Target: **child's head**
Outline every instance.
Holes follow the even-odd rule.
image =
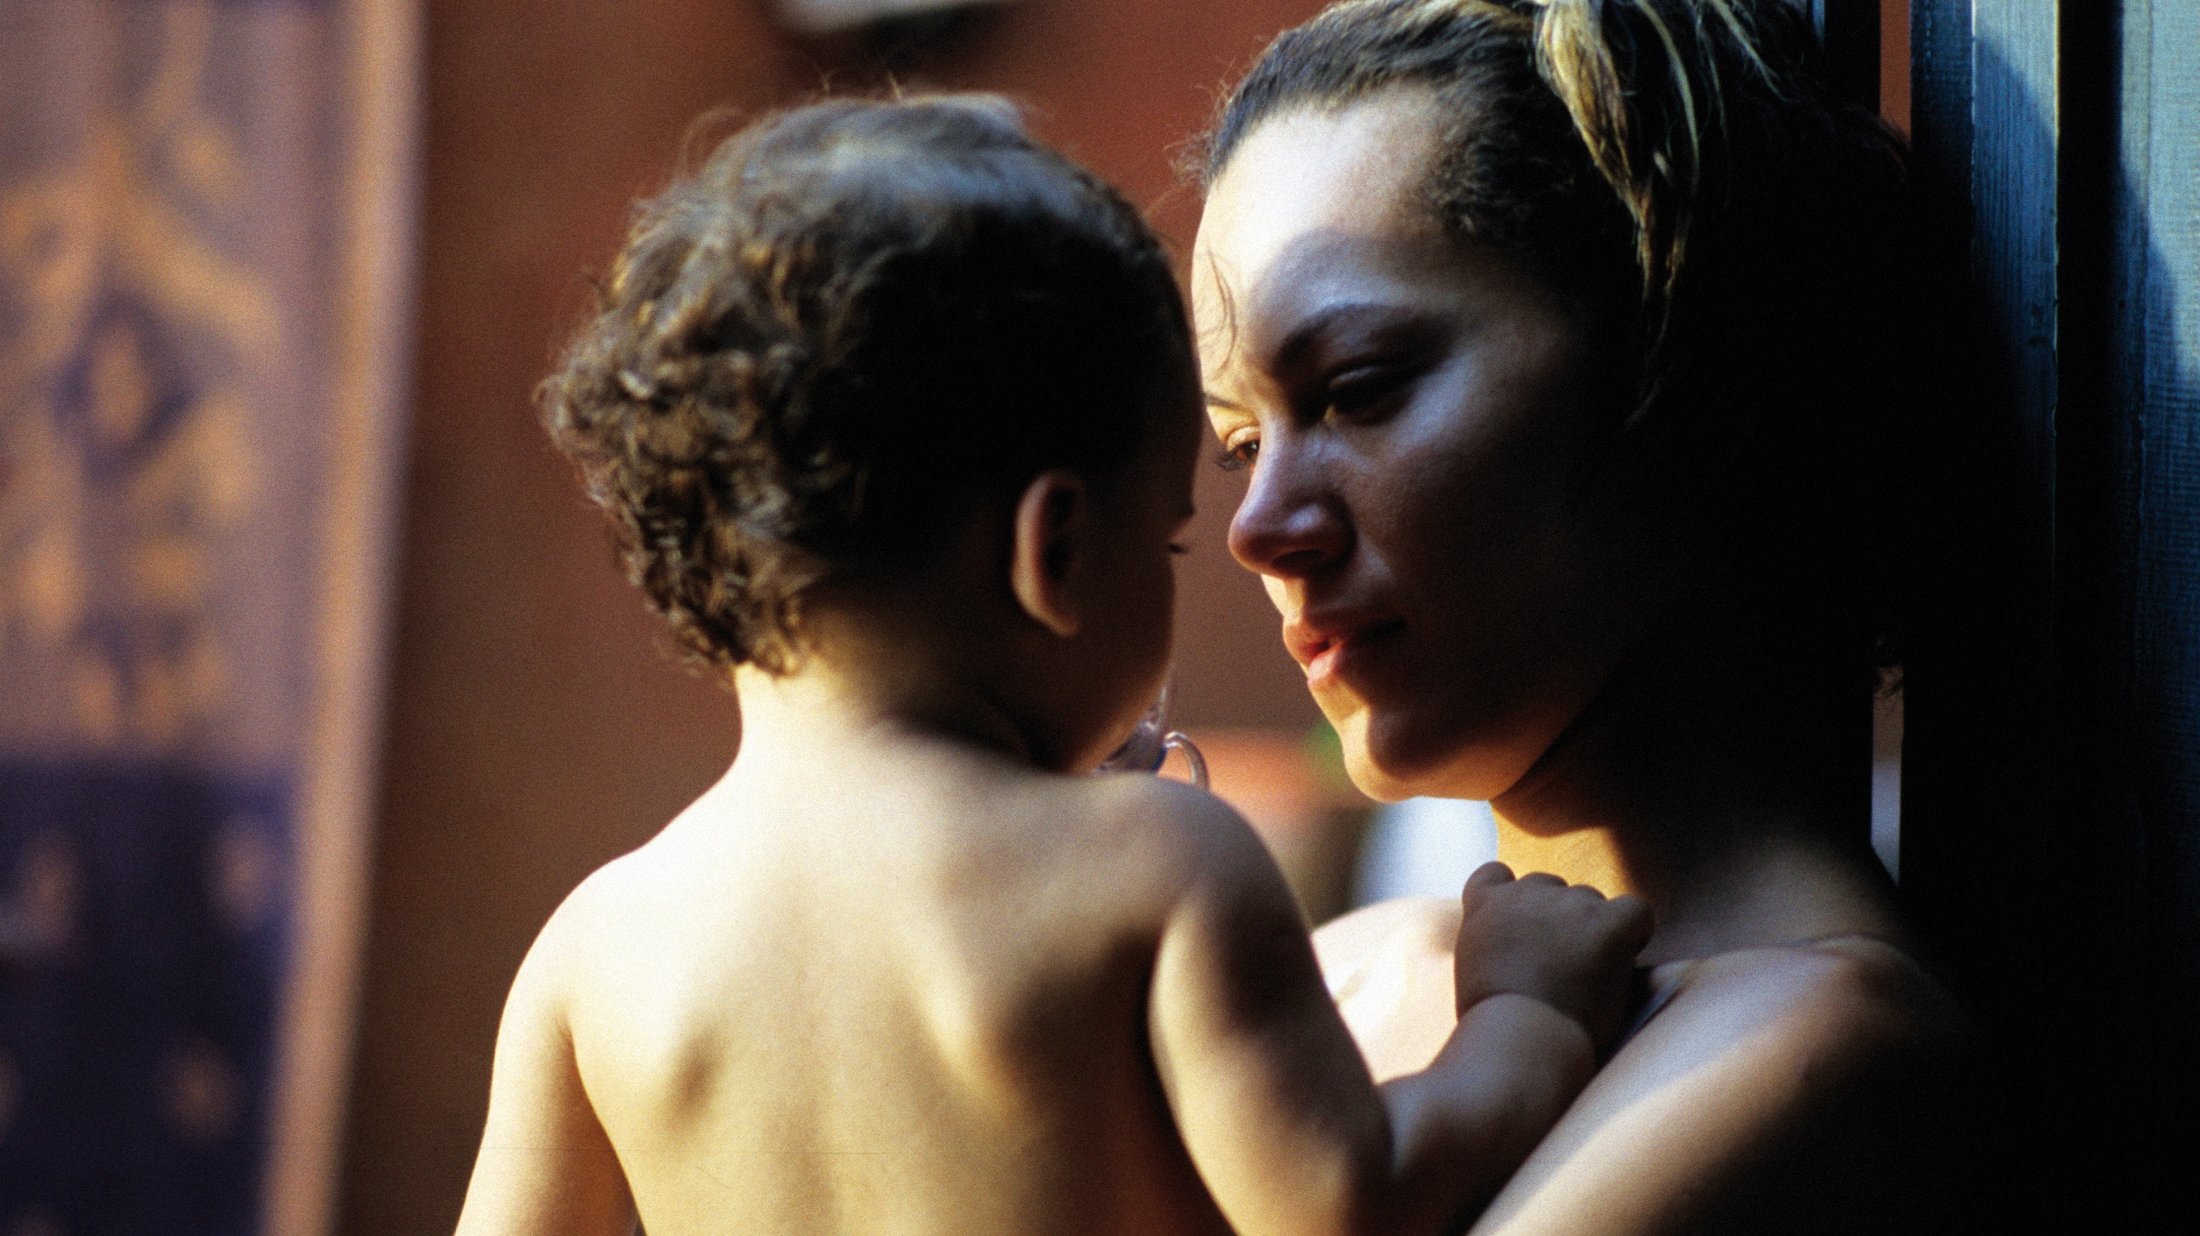
[[[982,504],[1011,502],[1036,474],[1062,468],[1102,485],[1141,457],[1177,404],[1161,394],[1193,380],[1187,329],[1169,262],[1136,213],[1104,184],[1026,137],[1011,106],[986,96],[822,103],[770,117],[723,142],[698,171],[643,207],[595,313],[542,389],[548,428],[614,522],[626,568],[690,653],[715,666],[788,670],[802,650],[804,600],[824,583],[855,586],[924,569],[935,546]]]

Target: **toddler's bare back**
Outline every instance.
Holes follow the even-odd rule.
[[[694,1232],[1192,1232],[1225,1230],[1177,1135],[1145,1044],[1146,993],[1176,865],[1150,781],[1046,777],[931,755],[797,787],[726,780],[642,849],[597,873],[561,909],[532,960],[560,975],[577,1072],[652,1236]]]

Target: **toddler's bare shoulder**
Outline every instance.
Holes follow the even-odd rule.
[[[1190,784],[1159,776],[1119,775],[1096,779],[1091,786],[1097,811],[1116,835],[1165,850],[1228,850],[1243,843],[1259,844],[1247,823],[1230,805],[1215,795]]]
[[[1196,886],[1229,887],[1276,877],[1272,858],[1244,819],[1222,799],[1189,784],[1159,777],[1126,775],[1098,779],[1085,788],[1095,824],[1095,840],[1114,855],[1113,865],[1123,878],[1143,884],[1157,895],[1172,899]]]
[[[644,848],[616,858],[596,869],[570,890],[543,925],[529,953],[528,965],[571,982],[591,956],[620,947],[619,941],[637,925],[654,921],[661,915],[648,912],[653,905],[662,909],[667,878],[662,861]]]

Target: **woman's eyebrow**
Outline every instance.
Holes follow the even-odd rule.
[[[1317,306],[1296,322],[1274,350],[1272,357],[1260,366],[1271,374],[1282,374],[1305,364],[1312,353],[1332,335],[1346,331],[1379,336],[1385,334],[1420,330],[1428,325],[1432,315],[1416,307],[1386,301],[1353,299],[1340,300]],[[1209,408],[1250,414],[1251,409],[1242,402],[1209,390],[1202,392]]]
[[[1275,350],[1271,370],[1279,372],[1302,363],[1324,336],[1347,326],[1373,332],[1396,329],[1416,325],[1425,315],[1413,308],[1388,302],[1355,300],[1335,302],[1318,307],[1301,319],[1283,338]]]

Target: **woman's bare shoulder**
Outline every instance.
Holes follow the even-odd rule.
[[[1773,947],[1743,949],[1676,965],[1677,991],[1656,1020],[1668,1023],[1665,1033],[1650,1037],[1645,1047],[1699,1042],[1744,1025],[1787,1050],[1804,1052],[1828,1066],[1845,1061],[1862,1070],[1881,1068],[1898,1053],[1961,1051],[1972,1033],[1960,1006],[1931,973],[1904,949],[1872,935],[1849,934]]]
[[[1328,991],[1378,1082],[1427,1068],[1457,1025],[1452,955],[1461,920],[1460,902],[1450,898],[1418,897],[1388,900],[1359,908],[1322,925],[1312,936],[1316,955]]]
[[[1671,996],[1616,1055],[1492,1206],[1477,1231],[1570,1233],[1904,1231],[1929,1229],[1951,1202],[1971,1077],[1972,1032],[1960,1008],[1932,976],[1898,947],[1868,937],[1847,936],[1786,946],[1743,950],[1661,968],[1652,979]]]

